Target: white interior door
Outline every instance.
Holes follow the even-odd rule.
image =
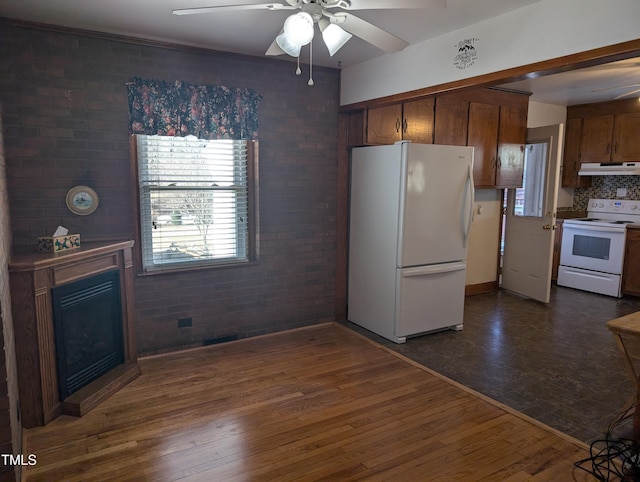
[[[560,164],[563,136],[563,124],[528,129],[525,157],[524,178],[523,188],[508,190],[507,209],[505,224],[505,239],[502,275],[502,287],[533,299],[548,303],[550,298],[553,250],[559,181]]]

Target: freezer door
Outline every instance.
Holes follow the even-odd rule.
[[[456,146],[429,145],[406,143],[403,147],[403,167],[401,191],[400,222],[397,267],[419,266],[466,259],[466,244],[472,215],[474,191],[472,173],[473,148]]]
[[[466,267],[464,262],[458,262],[431,266],[397,269],[396,338],[395,342],[403,342],[402,338],[427,332],[449,328],[461,328],[463,323],[465,280]]]

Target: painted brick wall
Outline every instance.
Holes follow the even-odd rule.
[[[2,110],[0,107],[0,454],[20,454],[22,431],[17,412],[18,396],[15,349],[12,318],[8,267],[9,249],[11,245],[11,238],[8,202],[8,193],[6,181],[6,166],[2,136]],[[19,467],[5,466],[0,460],[0,481],[12,481],[20,478]]]
[[[134,76],[254,89],[264,97],[260,109],[260,262],[251,266],[137,277],[135,285],[138,345],[140,354],[174,350],[224,336],[246,337],[331,320],[334,312],[336,229],[337,122],[339,95],[339,70],[314,68],[315,87],[308,87],[306,76],[296,77],[292,62],[151,44],[104,36],[89,36],[76,32],[47,30],[6,23],[0,25],[0,95],[5,111],[5,140],[14,245],[33,245],[37,236],[52,232],[59,223],[80,234],[82,239],[133,238],[135,232],[130,165],[126,82]],[[91,185],[101,197],[98,210],[90,216],[75,216],[66,209],[65,192],[77,184]],[[192,317],[193,327],[178,328],[177,318]]]

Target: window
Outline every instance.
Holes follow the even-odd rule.
[[[244,140],[202,140],[193,136],[177,137],[137,135],[137,155],[142,265],[145,272],[223,264],[248,262],[252,257],[255,229],[251,221],[255,209],[252,192],[254,183],[254,143]]]
[[[523,188],[516,188],[514,211],[514,216],[535,217],[542,217],[544,214],[544,198],[546,187],[546,169],[548,161],[549,151],[549,141],[528,143],[525,150],[523,181]]]

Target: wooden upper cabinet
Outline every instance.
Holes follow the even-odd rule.
[[[527,106],[505,105],[471,102],[469,108],[468,145],[474,147],[474,183],[477,188],[507,188],[518,187],[522,185],[524,161],[524,149],[526,141],[526,128]]]
[[[374,145],[392,144],[402,139],[402,104],[396,104],[388,106],[369,108],[367,112],[366,143]]]
[[[613,162],[631,162],[640,160],[640,112],[632,113],[619,114],[615,116],[613,138],[613,150],[611,158]]]
[[[474,146],[474,183],[481,188],[503,188],[520,187],[522,182],[528,103],[528,95],[494,89],[473,89],[438,96],[409,100],[379,107],[370,107],[350,114],[348,142],[350,147],[358,145],[389,145],[401,140],[409,140],[416,143],[467,146]],[[359,136],[362,131],[362,143]]]
[[[467,137],[469,117],[469,101],[453,97],[444,96],[442,97],[437,97],[435,101],[434,143],[434,144],[467,146]]]
[[[634,162],[640,160],[640,105],[636,98],[617,100],[599,103],[571,106],[567,108],[567,130],[565,138],[564,163],[562,187],[588,187],[591,182],[591,176],[579,177],[577,173],[582,163]]]
[[[612,151],[612,143],[614,120],[614,115],[600,115],[584,118],[582,122],[582,131],[580,148],[581,154],[581,163],[595,163],[610,162]]]
[[[527,120],[528,106],[506,105],[500,105],[500,115],[498,145],[498,163],[496,169],[496,176],[495,187],[504,188],[521,187],[523,182],[524,158],[525,148],[527,133]]]
[[[500,105],[488,104],[471,102],[469,105],[469,114],[468,137],[467,145],[474,147],[474,183],[476,187],[493,187],[496,179],[497,152],[500,116]]]
[[[562,177],[561,186],[569,188],[585,188],[591,185],[591,176],[579,176],[578,172],[580,168],[580,144],[582,129],[582,119],[575,118],[573,119],[568,119],[566,123]],[[556,237],[559,235],[556,232]]]
[[[402,137],[405,140],[409,140],[416,143],[429,144],[433,144],[434,132],[434,106],[435,102],[434,98],[427,98],[403,103],[403,114]]]
[[[359,112],[350,113],[347,118],[348,120],[348,129],[347,142],[349,147],[360,146],[364,145],[364,111],[357,111]]]
[[[388,106],[369,108],[367,114],[366,143],[374,145],[391,144],[400,140],[409,140],[413,142],[429,144],[433,143],[434,98],[427,98]]]
[[[583,122],[581,146],[582,155],[581,162],[621,162],[638,161],[640,157],[640,112],[635,113],[622,113],[614,115],[602,115],[584,118]]]

